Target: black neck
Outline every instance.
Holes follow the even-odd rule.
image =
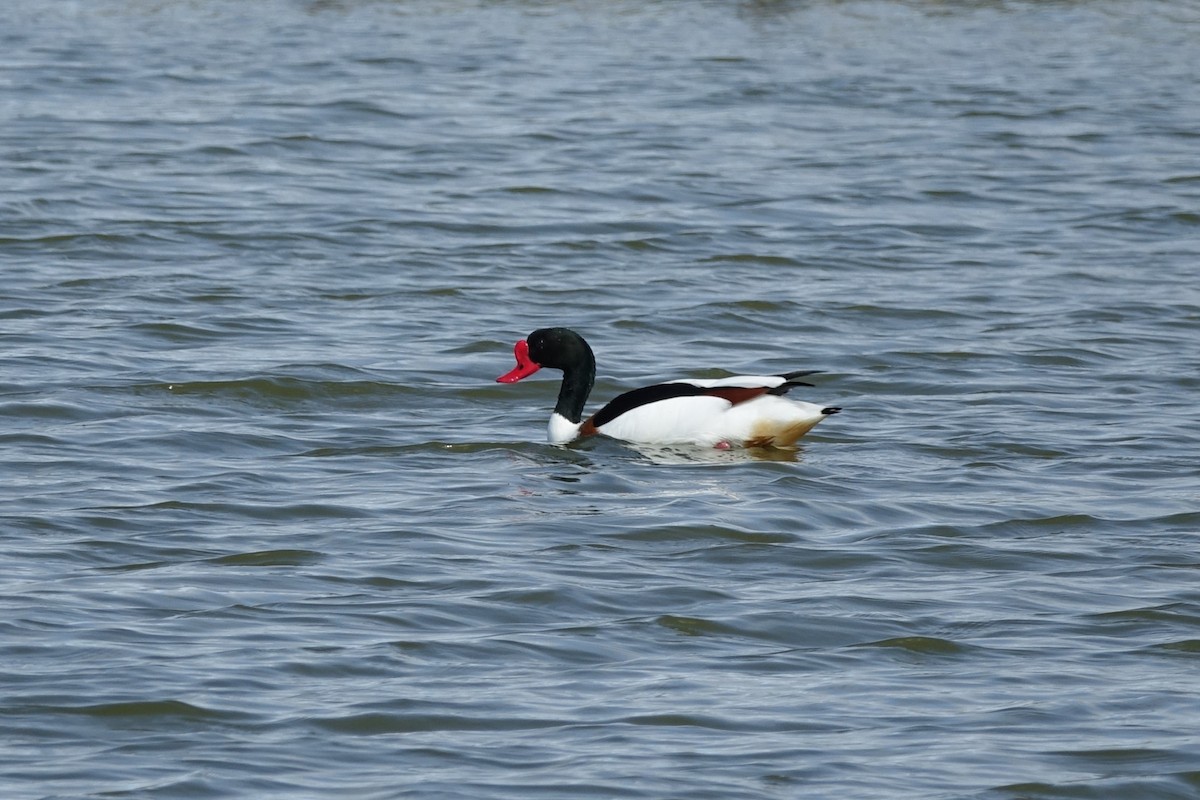
[[[543,367],[562,370],[563,376],[555,412],[575,424],[581,423],[583,410],[593,385],[595,376],[595,359],[590,347],[578,333],[563,327],[537,329],[527,337],[528,356],[533,362]]]
[[[586,359],[564,370],[563,378],[560,388],[555,411],[573,423],[580,423],[585,405],[593,385],[595,376],[595,363],[592,354],[588,351]]]

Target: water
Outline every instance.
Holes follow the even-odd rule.
[[[1196,399],[1200,361],[1200,14],[1191,2],[932,3],[830,2],[155,2],[10,3],[0,14],[0,414],[0,538],[0,774],[6,798],[978,798],[1200,798],[1200,467]],[[581,330],[600,358],[595,403],[659,377],[823,369],[804,399],[845,407],[789,453],[636,451],[605,440],[559,449],[542,442],[556,387],[552,377],[500,387],[515,339],[550,323]]]

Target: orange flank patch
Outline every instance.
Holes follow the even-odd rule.
[[[734,406],[761,396],[768,392],[768,387],[722,387],[705,390],[704,394],[719,397],[728,401]]]

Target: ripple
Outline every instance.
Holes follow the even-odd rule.
[[[297,404],[350,400],[370,404],[380,403],[423,391],[403,385],[371,380],[319,380],[280,375],[215,381],[189,381],[166,384],[153,384],[134,388],[141,391],[152,390],[165,391],[178,396],[209,396],[274,407],[284,407]]]
[[[11,103],[0,168],[4,260],[0,460],[0,676],[7,751],[0,754],[6,800],[110,795],[651,798],[1196,796],[1197,504],[1195,201],[1196,16],[1181,4],[675,3],[269,3],[12,5],[4,31]],[[821,368],[816,396],[848,410],[790,453],[634,448],[601,439],[558,448],[543,442],[555,379],[498,388],[514,338],[549,323],[582,329],[601,356],[593,403],[664,376]]]
[[[216,711],[179,700],[169,699],[106,703],[76,707],[63,707],[50,710],[102,719],[125,720],[136,720],[143,719],[169,721],[174,719],[185,720],[233,720],[244,719],[247,715],[225,711]]]
[[[225,566],[253,566],[257,567],[298,566],[306,566],[318,563],[325,558],[324,554],[307,550],[289,549],[235,554],[212,559],[212,563]]]
[[[792,542],[796,537],[785,533],[760,532],[713,525],[681,524],[642,529],[635,529],[619,534],[619,538],[636,542],[656,543],[669,542],[741,542],[766,544]]]
[[[894,648],[920,655],[944,656],[961,655],[965,653],[970,649],[952,641],[934,637],[912,636],[890,638],[858,646],[876,648]]]
[[[553,720],[478,717],[456,715],[420,713],[401,714],[366,713],[346,717],[313,720],[314,725],[331,732],[358,735],[373,735],[422,732],[473,731],[499,730],[510,731],[525,731],[557,727],[559,723]]]

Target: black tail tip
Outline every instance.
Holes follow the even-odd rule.
[[[821,413],[825,415],[832,415],[837,413],[843,410],[839,407],[827,407],[822,409]]]

